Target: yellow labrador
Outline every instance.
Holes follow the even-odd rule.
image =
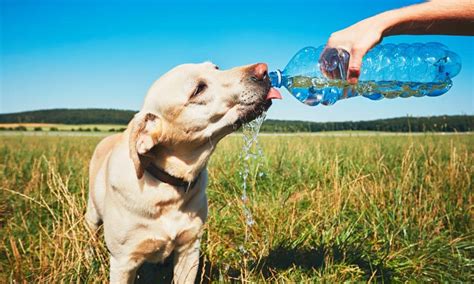
[[[89,226],[95,231],[103,221],[105,241],[110,253],[110,282],[115,283],[133,283],[139,266],[145,261],[162,263],[173,251],[174,259],[173,278],[175,283],[193,283],[196,276],[198,266],[201,229],[207,217],[207,198],[205,190],[207,183],[206,164],[218,141],[244,123],[253,119],[269,107],[273,98],[279,98],[279,93],[270,86],[266,64],[258,64],[221,71],[214,64],[208,62],[200,64],[187,64],[176,67],[157,80],[148,91],[142,109],[133,118],[124,133],[116,134],[103,139],[96,148],[90,164],[90,189],[86,219]]]

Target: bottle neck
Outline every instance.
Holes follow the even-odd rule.
[[[277,69],[276,71],[273,71],[269,73],[269,76],[272,87],[280,88],[282,84],[282,75],[281,71]]]

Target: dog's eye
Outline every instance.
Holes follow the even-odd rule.
[[[195,89],[192,95],[192,97],[194,97],[205,91],[206,87],[207,89],[207,84],[204,82],[200,82]]]
[[[217,70],[221,69],[216,65],[213,67]]]

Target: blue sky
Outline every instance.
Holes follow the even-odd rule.
[[[211,60],[223,69],[258,62],[268,62],[270,69],[283,68],[294,53],[304,46],[324,44],[331,33],[377,13],[421,1],[376,1],[370,0],[290,1],[112,1],[44,0],[40,1],[1,0],[0,113],[49,108],[78,108],[95,107],[102,108],[139,109],[148,88],[154,80],[174,66],[183,63]],[[362,97],[341,101],[330,107],[321,106],[311,107],[301,104],[283,90],[284,100],[275,102],[268,114],[269,118],[321,121],[363,120],[410,115],[474,114],[474,38],[446,36],[398,36],[386,38],[383,43],[439,41],[445,44],[460,55],[463,61],[463,70],[454,80],[454,85],[448,93],[440,97],[385,100],[373,102]]]

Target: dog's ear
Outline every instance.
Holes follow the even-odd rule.
[[[159,117],[150,113],[137,113],[130,124],[131,128],[129,140],[129,144],[130,156],[134,164],[136,174],[139,179],[143,176],[145,167],[146,160],[144,157],[156,144],[157,146],[161,133],[161,121]]]

